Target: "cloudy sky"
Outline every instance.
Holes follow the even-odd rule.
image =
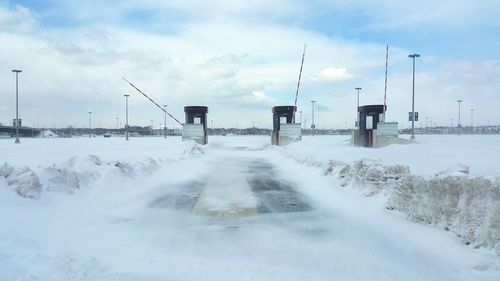
[[[40,126],[88,126],[88,111],[92,111],[93,126],[116,127],[116,117],[124,121],[125,109],[124,94],[130,94],[130,123],[134,125],[149,125],[152,119],[156,128],[163,122],[163,113],[121,80],[123,75],[161,104],[167,104],[170,112],[183,120],[183,105],[209,105],[209,118],[218,127],[250,127],[253,120],[258,127],[271,127],[271,106],[293,104],[303,46],[307,44],[302,84],[298,104],[309,126],[311,118],[311,100],[317,100],[315,123],[321,128],[353,127],[356,105],[355,87],[362,87],[360,96],[361,104],[382,104],[384,94],[385,45],[389,45],[388,110],[387,121],[399,121],[401,127],[408,127],[408,113],[411,109],[411,61],[407,54],[420,53],[416,66],[416,109],[420,114],[419,126],[425,126],[425,116],[430,124],[447,125],[458,120],[457,99],[462,99],[462,124],[470,124],[470,109],[474,109],[474,124],[500,124],[500,2],[496,0],[473,0],[411,1],[389,0],[336,1],[252,0],[171,1],[93,0],[67,1],[40,0],[10,1],[0,0],[0,122],[7,123],[15,116],[15,77],[12,69],[22,69],[20,76],[20,117],[25,125],[33,125],[38,120]],[[167,120],[169,127],[175,123]]]

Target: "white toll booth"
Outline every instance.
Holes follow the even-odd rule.
[[[384,105],[366,105],[358,107],[358,126],[357,130],[353,131],[352,140],[353,138],[353,144],[357,146],[374,147],[381,147],[392,144],[407,144],[406,140],[399,138],[399,130],[397,122],[384,122],[380,120],[385,120],[385,116]]]
[[[301,141],[302,136],[301,123],[294,123],[294,115],[296,111],[296,106],[276,106],[272,108],[273,116],[273,121],[272,144],[275,145],[286,145],[295,142]]]
[[[185,116],[185,122],[182,129],[182,141],[193,140],[200,144],[204,145],[208,143],[207,124],[207,119],[208,107],[204,106],[184,106]]]

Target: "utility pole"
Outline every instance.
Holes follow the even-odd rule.
[[[417,58],[421,56],[418,54],[412,54],[407,57],[412,58],[413,62],[413,76],[412,95],[412,131],[411,140],[413,140],[415,139],[414,130],[415,112],[414,108],[415,92],[415,58]]]
[[[15,124],[16,128],[16,137],[15,142],[16,144],[20,143],[19,136],[19,124],[18,105],[18,74],[22,72],[22,70],[15,69],[11,71],[14,73],[16,73],[16,120]]]
[[[125,129],[126,141],[130,140],[129,139],[128,130],[129,127],[128,122],[128,99],[130,95],[126,94],[124,96],[126,99],[126,122]]]

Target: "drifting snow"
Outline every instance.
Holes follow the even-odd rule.
[[[37,199],[40,197],[41,189],[41,185],[38,177],[34,171],[27,167],[19,167],[17,168],[10,166],[6,163],[0,167],[0,177],[4,177],[7,185],[13,187],[19,195],[23,197]]]
[[[325,155],[337,156],[334,149],[329,153],[319,152],[311,153],[312,149],[308,148],[309,154],[303,153],[301,148],[311,144],[303,143],[284,149],[284,154],[300,163],[321,168],[325,175],[331,175],[340,179],[343,186],[349,186],[363,191],[365,195],[369,196],[381,193],[386,197],[386,209],[402,211],[411,220],[433,225],[447,231],[450,231],[461,238],[462,242],[475,248],[495,249],[500,256],[500,179],[499,175],[477,176],[469,175],[470,168],[462,164],[455,163],[448,168],[433,175],[414,175],[410,173],[410,167],[403,165],[384,165],[381,160],[365,159],[355,161],[351,164],[336,160],[325,161]],[[499,153],[492,147],[481,147],[479,142],[477,146],[470,149],[492,149],[491,153]],[[414,159],[418,166],[418,161],[435,161],[426,157]],[[414,149],[425,151],[427,146],[415,145]],[[363,148],[350,148],[354,150],[367,150]],[[383,153],[379,151],[377,156],[383,157]],[[481,136],[485,139],[492,136]],[[469,159],[460,159],[461,162]]]
[[[0,280],[286,280],[498,280],[500,261],[491,251],[477,250],[465,246],[447,232],[405,220],[387,209],[401,210],[412,220],[430,223],[460,235],[476,247],[493,248],[498,240],[498,181],[466,173],[477,169],[458,165],[438,175],[413,174],[413,165],[386,163],[384,157],[350,160],[334,153],[355,149],[341,145],[320,151],[306,138],[302,143],[283,148],[270,147],[268,137],[220,138],[211,138],[209,145],[204,147],[174,139],[132,139],[128,144],[121,139],[51,139],[23,140],[21,146],[2,143],[0,147],[0,161],[5,162],[0,173]],[[39,186],[38,197],[25,198],[18,195],[17,187],[22,186]],[[200,201],[203,205],[200,212],[192,211]],[[283,201],[289,202],[291,206],[281,206]]]

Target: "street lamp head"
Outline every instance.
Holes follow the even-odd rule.
[[[131,95],[127,94],[124,94],[124,97],[129,97]]]
[[[21,71],[23,70],[19,70],[15,69],[11,71],[17,73],[23,72]]]
[[[315,103],[316,101],[315,100],[311,100],[311,103]]]
[[[417,58],[421,56],[418,54],[411,54],[407,56],[411,58]]]
[[[461,103],[463,101],[461,100],[457,100],[457,102]]]
[[[357,90],[358,90],[358,91],[362,89],[361,87],[357,87],[357,88],[354,89]]]

